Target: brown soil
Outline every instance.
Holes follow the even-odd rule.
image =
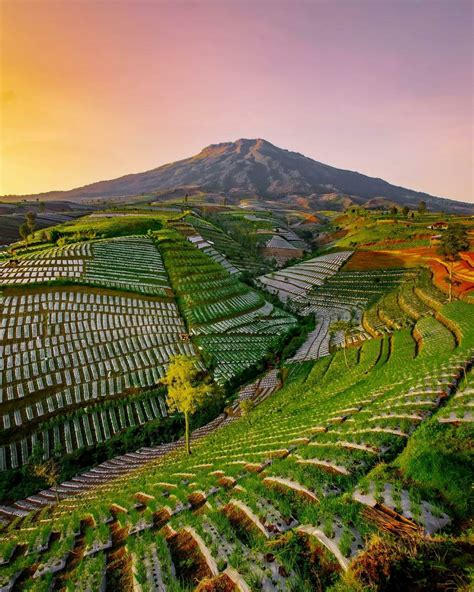
[[[237,507],[232,504],[226,504],[222,509],[222,511],[232,524],[238,531],[242,531],[251,532],[259,535],[263,534],[261,532],[254,523],[241,509]]]
[[[160,510],[154,513],[153,518],[154,528],[159,529],[165,526],[166,523],[170,520],[171,516],[171,515],[170,511],[166,508],[161,508]]]
[[[228,575],[223,574],[211,580],[203,581],[195,590],[195,592],[232,592],[237,589],[235,583],[230,579]]]
[[[167,537],[173,562],[176,568],[178,578],[181,578],[196,585],[203,580],[207,578],[211,578],[212,574],[199,549],[198,545],[190,533],[182,530]]]

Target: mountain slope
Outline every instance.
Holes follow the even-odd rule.
[[[402,205],[416,206],[420,200],[426,201],[429,209],[466,212],[473,212],[474,205],[432,196],[393,185],[379,178],[373,178],[356,172],[339,169],[319,162],[298,153],[279,148],[264,140],[241,139],[237,141],[211,145],[193,157],[162,166],[146,172],[128,175],[112,180],[99,182],[66,192],[53,192],[43,194],[43,198],[82,199],[102,197],[106,198],[161,191],[186,186],[196,186],[208,191],[220,191],[230,194],[238,192],[264,199],[288,201],[288,197],[301,196],[312,198],[310,202],[313,207],[320,205],[321,198],[325,206],[339,209],[351,203],[362,204],[374,198],[384,198]]]

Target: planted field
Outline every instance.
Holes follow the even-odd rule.
[[[133,291],[147,294],[166,295],[169,288],[167,277],[160,254],[150,238],[137,236],[127,237],[73,244],[41,251],[0,264],[0,286],[14,286],[57,281],[61,280]]]
[[[306,304],[306,299],[308,295],[316,286],[320,286],[330,277],[334,275],[351,255],[352,252],[346,251],[318,257],[260,277],[256,281],[271,293],[275,294],[284,302],[291,301],[292,305],[299,306],[297,305]]]
[[[240,274],[241,270],[238,268],[220,252],[215,248],[213,242],[205,239],[195,228],[191,223],[182,221],[181,220],[171,223],[172,227],[174,228],[186,237],[190,243],[208,255],[212,259],[219,264],[231,275]]]
[[[195,216],[187,216],[185,220],[193,227],[195,231],[212,244],[220,253],[224,254],[231,263],[241,271],[247,272],[251,274],[261,273],[266,268],[265,264],[252,255],[240,244],[233,239],[216,226],[203,218]]]
[[[431,323],[436,327],[436,321],[422,318],[434,316],[447,301],[446,296],[431,283],[429,269],[419,269],[405,274],[398,284],[392,285],[392,290],[387,293],[379,300],[374,303],[363,314],[363,326],[371,335],[376,337],[388,332],[405,327],[413,327],[418,320],[423,319],[420,325],[421,328],[428,327]],[[430,342],[430,338],[424,341]]]
[[[393,528],[400,553],[404,553],[403,530],[415,541],[424,534],[451,532],[456,538],[461,532],[469,514],[468,503],[472,479],[465,472],[473,455],[463,443],[473,436],[471,424],[452,425],[441,422],[450,408],[469,394],[473,345],[472,307],[460,302],[442,307],[440,313],[461,339],[447,352],[445,339],[436,339],[428,350],[417,349],[409,331],[398,331],[382,340],[371,340],[343,355],[342,351],[314,363],[310,372],[291,374],[281,389],[265,400],[246,418],[229,417],[218,430],[195,442],[192,457],[177,451],[112,481],[104,482],[76,498],[61,492],[61,502],[53,509],[46,509],[15,519],[3,534],[1,546],[5,562],[1,569],[4,586],[21,575],[24,582],[34,578],[39,584],[62,578],[75,583],[85,569],[97,582],[105,575],[107,586],[116,581],[118,590],[135,585],[160,585],[163,590],[185,590],[208,578],[214,587],[226,585],[230,589],[307,591],[317,582],[325,589],[345,579],[344,573],[349,570],[352,583],[372,551],[373,534],[388,542],[387,528]],[[90,553],[77,564],[69,559],[72,549],[85,549],[85,539]],[[429,454],[430,433],[441,435],[434,442],[437,465]],[[459,564],[453,577],[467,584],[467,572]],[[418,570],[426,568],[429,558],[416,554]],[[54,534],[54,545],[40,546]],[[313,552],[322,559],[314,565]],[[439,536],[433,544],[443,545]]]
[[[180,215],[169,211],[164,214],[152,212],[142,212],[112,211],[110,212],[96,212],[88,216],[82,217],[74,221],[65,223],[55,227],[56,230],[60,237],[65,237],[73,240],[77,238],[84,239],[105,238],[134,235],[144,235],[150,230],[158,230],[162,227],[163,221],[171,217]]]
[[[343,271],[327,279],[321,287],[313,289],[307,296],[303,311],[306,314],[329,308],[339,309],[343,312],[347,311],[362,310],[366,308],[373,302],[378,300],[380,296],[396,287],[401,283],[416,277],[417,271],[401,269],[382,270],[361,272],[349,271]]]
[[[319,358],[329,354],[331,338],[330,331],[331,325],[339,319],[353,322],[355,326],[349,341],[362,341],[371,336],[380,336],[383,322],[376,314],[366,314],[362,324],[363,311],[387,292],[385,308],[390,298],[394,298],[398,316],[399,309],[397,295],[392,295],[392,291],[402,283],[414,280],[418,274],[418,270],[392,269],[358,271],[338,270],[351,253],[347,252],[322,256],[259,278],[259,282],[263,284],[267,290],[278,295],[283,301],[288,302],[303,315],[315,314],[316,318],[316,326],[291,361],[298,362]],[[334,336],[335,343],[340,344],[343,338],[340,332]],[[393,326],[400,328],[403,324],[393,320]],[[420,307],[425,312],[426,306],[420,302]]]
[[[270,304],[257,292],[227,273],[221,265],[177,234],[163,235],[160,245],[172,285],[194,342],[203,353],[212,366],[216,380],[223,383],[242,373],[246,369],[262,361],[265,355],[275,350],[283,337],[297,323],[293,317]]]
[[[36,443],[40,444],[46,456],[58,444],[62,444],[67,452],[105,440],[125,427],[153,419],[166,413],[162,400],[150,401],[151,406],[130,402],[130,409],[104,411],[92,416],[92,427],[87,413],[76,420],[63,422],[65,414],[86,410],[92,406],[127,395],[133,395],[141,389],[154,387],[163,376],[169,357],[179,353],[193,355],[193,345],[180,339],[185,328],[175,303],[170,300],[160,300],[115,292],[83,289],[50,288],[41,290],[8,290],[0,299],[0,352],[0,423],[2,430],[0,457],[0,469],[13,468],[26,463]],[[54,433],[44,423],[56,417]]]

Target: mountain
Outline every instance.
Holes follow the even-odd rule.
[[[307,206],[312,208],[339,209],[355,204],[359,205],[390,202],[415,208],[422,199],[430,210],[470,213],[474,211],[473,204],[441,198],[393,185],[379,178],[374,178],[355,172],[336,168],[317,161],[298,153],[279,148],[262,139],[240,139],[236,141],[210,145],[193,157],[165,165],[143,173],[131,174],[112,180],[99,182],[65,192],[52,192],[40,195],[42,199],[60,199],[79,200],[97,198],[113,198],[168,191],[191,186],[207,192],[223,192],[229,197],[255,197],[262,200],[293,203],[299,198],[305,198]]]

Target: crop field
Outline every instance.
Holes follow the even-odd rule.
[[[199,233],[191,223],[182,221],[177,221],[172,224],[172,226],[187,238],[190,243],[205,253],[212,259],[218,263],[231,275],[239,274],[241,273],[241,269],[237,267],[224,255],[214,247],[214,242],[206,239]]]
[[[455,582],[461,592],[472,586],[472,546],[468,529],[472,518],[474,309],[467,299],[450,298],[427,260],[408,256],[414,247],[371,251],[370,243],[360,252],[355,241],[411,240],[405,222],[387,223],[382,214],[324,216],[325,227],[344,234],[344,251],[332,245],[325,253],[275,271],[259,254],[259,240],[274,233],[308,246],[285,220],[302,220],[296,214],[200,203],[197,197],[186,211],[180,196],[174,211],[147,214],[138,210],[101,212],[51,229],[46,242],[33,237],[5,252],[0,262],[0,487],[0,590],[62,591],[259,592],[349,592],[382,591],[402,573],[406,581],[428,581],[434,590]],[[171,406],[166,389],[169,363],[176,354],[191,358],[199,374],[190,386],[206,384],[211,390],[191,420],[191,454],[186,454],[183,414]],[[454,263],[455,278],[470,277],[472,257],[466,252]],[[417,233],[435,220],[418,214],[413,223]]]
[[[430,246],[430,237],[435,233],[427,227],[439,220],[439,216],[431,215],[422,216],[416,213],[414,218],[408,218],[401,215],[394,215],[380,214],[376,212],[358,212],[352,215],[346,214],[337,220],[346,230],[345,235],[337,241],[337,247],[342,248],[358,248],[366,250],[386,250],[425,247]]]
[[[296,320],[290,315],[266,302],[262,296],[231,275],[218,263],[177,234],[169,233],[161,236],[160,245],[171,282],[194,343],[207,356],[214,369],[214,376],[217,381],[223,383],[233,378],[265,357],[278,343],[281,338],[296,324]]]
[[[164,220],[174,216],[169,211],[164,215],[160,213],[146,212],[147,213],[121,212],[105,212],[101,213],[97,212],[89,216],[80,218],[55,227],[56,232],[62,237],[73,240],[76,238],[84,239],[97,238],[105,238],[123,236],[127,236],[135,234],[143,235],[149,230],[159,230],[162,226]],[[179,215],[175,213],[175,218]]]
[[[144,589],[187,590],[205,578],[215,586],[247,586],[252,590],[311,590],[308,549],[318,548],[326,562],[317,568],[327,587],[348,573],[356,574],[370,553],[375,535],[384,536],[383,525],[391,520],[401,529],[430,535],[458,531],[467,512],[472,470],[446,474],[442,464],[428,470],[424,452],[433,432],[438,434],[433,452],[445,462],[466,463],[469,454],[463,444],[472,433],[471,400],[474,313],[470,305],[458,302],[442,306],[439,312],[460,338],[443,332],[432,342],[431,333],[435,326],[425,327],[422,319],[415,324],[423,342],[421,349],[406,330],[395,331],[391,339],[371,340],[349,351],[348,368],[341,351],[312,364],[309,373],[296,374],[252,412],[252,421],[239,417],[195,443],[191,458],[177,450],[114,480],[90,487],[78,497],[62,492],[59,505],[22,513],[4,530],[2,544],[4,585],[26,576],[39,589],[65,581],[80,588],[82,578],[89,582],[113,582],[123,590],[137,585]],[[414,344],[412,357],[406,356],[409,340]],[[425,481],[418,481],[422,471],[428,471]],[[449,452],[443,448],[445,440],[451,442]],[[83,558],[78,563],[70,559],[78,554]],[[18,544],[27,552],[18,553]]]
[[[232,264],[240,270],[253,274],[264,271],[266,267],[265,263],[261,261],[256,257],[252,255],[240,244],[223,232],[220,228],[200,217],[192,216],[188,216],[185,220],[203,237],[214,245],[216,249],[225,255]]]
[[[391,298],[398,298],[393,293],[394,289],[404,282],[408,282],[413,291],[412,283],[419,274],[418,270],[391,268],[381,270],[351,271],[339,270],[346,261],[350,260],[351,252],[338,252],[309,260],[258,278],[258,282],[270,292],[276,294],[284,302],[290,302],[292,307],[302,315],[315,315],[316,327],[308,336],[291,361],[298,362],[320,358],[330,354],[331,334],[331,325],[341,319],[351,322],[355,325],[350,341],[363,341],[371,335],[381,336],[379,317],[373,318],[374,312],[370,308],[365,314],[365,319],[372,319],[365,324],[362,323],[364,311],[386,293],[386,303]],[[340,332],[332,338],[336,344],[341,344],[342,338]],[[422,303],[423,314],[427,314],[431,309]],[[393,326],[402,326],[394,321]],[[419,301],[415,295],[414,300]]]
[[[60,247],[56,247],[0,263],[0,286],[13,286],[56,281],[60,280],[134,291],[146,294],[166,295],[169,285],[161,257],[151,239],[141,236],[131,236],[124,238],[76,243]],[[127,263],[124,265],[117,265],[121,260]]]
[[[44,290],[7,291],[0,299],[1,336],[0,401],[2,440],[10,442],[0,447],[0,467],[3,471],[26,463],[35,445],[40,444],[46,458],[58,444],[63,444],[67,452],[105,440],[119,430],[114,419],[115,412],[120,413],[116,419],[123,427],[161,416],[165,411],[163,399],[152,400],[153,408],[142,411],[133,403],[132,395],[137,389],[154,387],[164,375],[167,362],[175,354],[194,354],[193,345],[180,339],[186,329],[174,302],[97,290],[50,289]],[[130,410],[111,407],[96,419],[91,435],[87,425],[88,415],[81,415],[88,409],[98,409],[100,404],[117,399],[129,393]],[[77,421],[64,420],[64,414],[79,413]],[[54,429],[44,428],[54,418]]]
[[[304,311],[305,315],[320,309],[332,308],[339,309],[343,312],[358,309],[363,309],[383,294],[401,283],[414,278],[417,272],[403,269],[390,269],[369,272],[342,272],[328,279],[321,287],[313,289],[306,297]]]
[[[336,273],[352,253],[349,251],[345,252],[340,252],[329,255],[324,255],[260,277],[256,281],[271,293],[278,295],[282,302],[286,302],[291,299],[292,305],[297,306],[301,303],[306,304],[306,299],[308,295],[316,286],[320,286],[330,277]]]

